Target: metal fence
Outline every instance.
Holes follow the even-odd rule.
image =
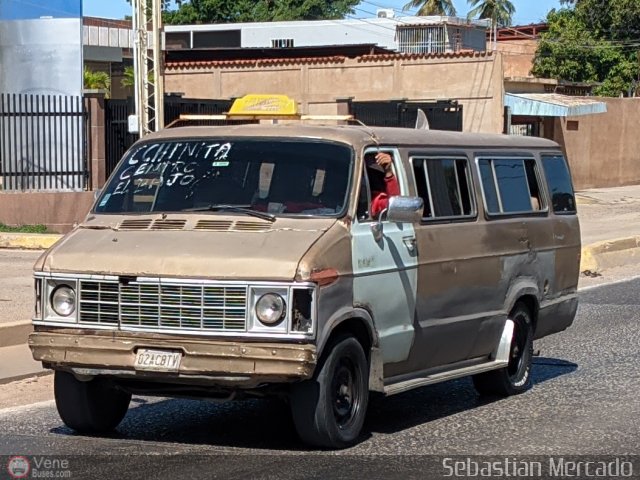
[[[15,191],[36,190],[83,190],[87,188],[89,176],[87,156],[89,139],[88,124],[88,104],[80,96],[67,96],[24,94],[0,94],[0,176],[3,190]]]
[[[357,119],[370,126],[415,128],[419,108],[426,114],[430,129],[439,130],[462,131],[463,127],[463,107],[455,101],[417,102],[399,101],[376,101],[354,102],[350,103],[350,112]]]

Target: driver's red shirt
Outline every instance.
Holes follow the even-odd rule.
[[[397,195],[400,195],[400,191],[398,182],[396,176],[392,175],[391,177],[385,177],[385,192],[372,191],[372,200],[370,212],[372,218],[376,218],[384,209],[388,208],[389,197]]]

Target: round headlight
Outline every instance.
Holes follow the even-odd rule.
[[[57,286],[51,295],[51,306],[57,315],[65,317],[69,316],[75,311],[76,297],[75,291],[70,287],[66,285]]]
[[[285,317],[285,301],[280,295],[273,293],[268,293],[261,296],[256,303],[255,310],[257,318],[264,324],[269,326],[274,325],[280,321]]]

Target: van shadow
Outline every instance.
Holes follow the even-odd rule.
[[[126,417],[115,432],[101,437],[115,439],[188,444],[201,446],[246,448],[274,451],[311,451],[298,439],[291,417],[289,407],[285,401],[277,399],[249,400],[219,404],[198,400],[172,399],[156,399],[149,397],[134,397]],[[465,411],[471,412],[481,406],[500,401],[502,399],[478,397],[469,378],[465,378],[425,387],[387,398],[377,395],[372,395],[361,441],[370,437],[372,432],[392,433],[447,417]],[[531,377],[535,386],[577,370],[577,364],[562,360],[550,358],[535,358]],[[57,426],[50,430],[54,434],[76,436],[73,431],[63,426]]]
[[[391,433],[396,433],[403,430],[451,416],[465,411],[471,413],[477,408],[507,400],[503,397],[487,397],[479,396],[473,386],[471,378],[467,377],[424,387],[387,398],[381,397],[373,397],[369,407],[369,413],[365,427],[368,432]],[[533,361],[532,376],[533,388],[539,388],[540,384],[552,379],[569,374],[577,370],[578,364],[559,359],[540,357],[536,357]]]

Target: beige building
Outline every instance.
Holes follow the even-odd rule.
[[[501,55],[489,52],[462,52],[447,54],[394,54],[364,55],[359,57],[331,56],[306,58],[188,61],[167,61],[165,83],[167,92],[180,92],[190,98],[228,98],[241,96],[248,93],[285,94],[297,100],[302,111],[311,114],[329,114],[338,112],[341,98],[349,97],[356,101],[404,99],[411,101],[457,100],[463,107],[463,131],[500,133],[503,128],[503,76]]]

